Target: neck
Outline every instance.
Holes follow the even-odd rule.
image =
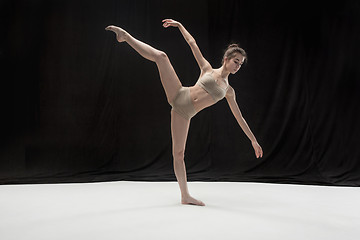
[[[216,69],[216,73],[220,75],[221,77],[221,78],[225,79],[228,78],[228,77],[230,73],[225,67],[223,64],[219,69]]]

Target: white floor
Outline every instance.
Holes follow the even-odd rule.
[[[212,182],[188,182],[189,189],[193,197],[201,199],[207,206],[180,205],[180,193],[177,182],[132,182],[122,181],[118,182],[75,184],[13,185],[0,185],[0,240],[20,240],[24,239],[43,240],[75,240],[87,239],[145,240],[154,239],[158,240],[197,239],[215,240],[235,239],[251,240],[255,239],[318,240],[356,240],[360,239],[360,188],[311,186],[280,184],[246,183]]]

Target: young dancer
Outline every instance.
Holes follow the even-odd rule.
[[[171,117],[172,150],[175,175],[179,184],[181,195],[181,203],[205,206],[203,202],[192,197],[189,192],[187,184],[186,170],[184,160],[184,155],[187,136],[191,118],[199,111],[214,104],[225,97],[236,120],[247,136],[251,141],[256,157],[258,158],[263,156],[263,151],[242,115],[236,101],[234,89],[229,85],[228,76],[237,72],[246,59],[246,52],[236,44],[229,45],[223,57],[222,66],[215,70],[203,56],[195,40],[184,27],[182,24],[171,19],[165,19],[162,26],[166,28],[170,26],[178,28],[189,45],[198,64],[201,71],[199,78],[195,85],[190,87],[184,87],[180,81],[172,66],[168,57],[164,52],[156,49],[136,39],[123,29],[111,25],[105,28],[106,30],[113,31],[116,35],[117,42],[126,42],[142,56],[147,59],[156,63],[159,71],[161,82],[166,94],[168,102],[172,106]]]

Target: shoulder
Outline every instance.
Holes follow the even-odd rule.
[[[201,68],[201,73],[204,74],[213,72],[213,68],[209,62],[204,58],[204,62],[200,68]]]
[[[229,85],[228,89],[226,93],[226,96],[224,97],[229,98],[233,98],[235,95],[235,90]]]
[[[213,69],[211,65],[209,64],[203,68],[201,68],[201,72],[200,77],[201,77],[206,74],[211,74],[213,71]]]

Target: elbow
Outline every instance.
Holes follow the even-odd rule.
[[[196,42],[194,38],[189,38],[187,41],[190,46],[195,45],[196,45]]]

